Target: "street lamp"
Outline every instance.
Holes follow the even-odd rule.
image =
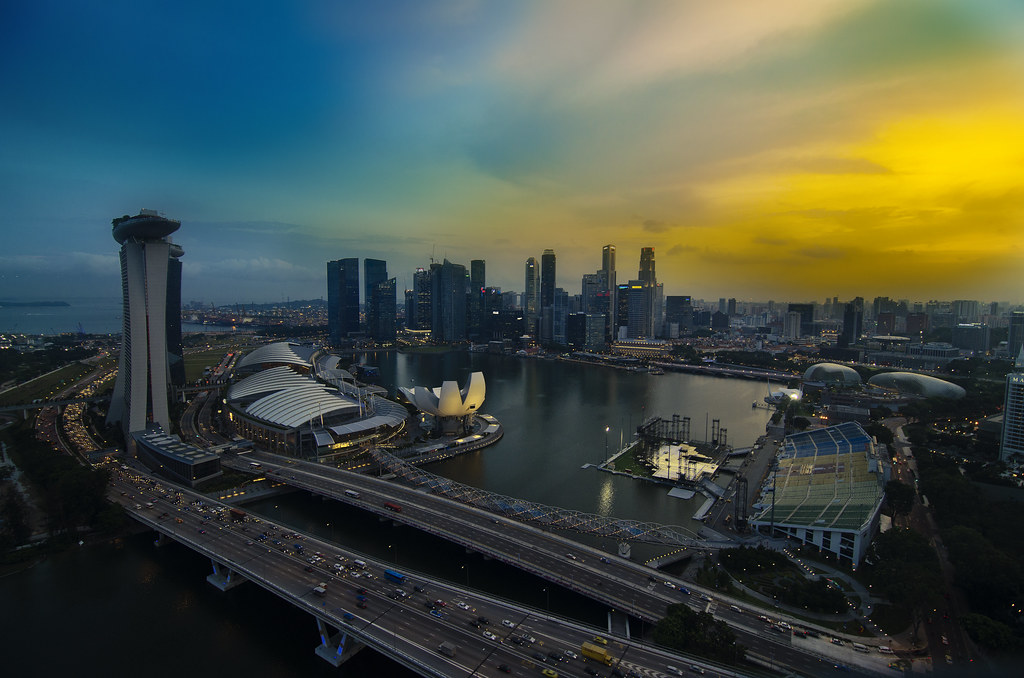
[[[606,425],[605,432],[605,460],[607,463],[608,457],[608,434],[611,427]]]
[[[468,568],[464,565],[462,565],[459,569],[465,571],[466,585],[468,588],[469,586],[469,572]]]
[[[547,587],[545,587],[541,590],[546,594],[546,611],[549,615],[550,613],[550,595],[549,591]]]

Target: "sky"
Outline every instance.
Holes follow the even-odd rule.
[[[522,292],[525,260],[551,247],[557,256],[557,285],[576,295],[582,275],[600,269],[602,245],[615,244],[619,282],[637,277],[640,247],[655,247],[656,273],[667,295],[788,301],[864,298],[1024,300],[1024,4],[1018,0],[523,1],[191,2],[33,0],[0,5],[0,300],[120,295],[120,276],[110,219],[148,207],[183,223],[173,239],[185,249],[182,300],[227,303],[325,297],[327,260],[349,257],[385,259],[400,291],[410,286],[414,269],[434,261],[487,260],[487,284]]]

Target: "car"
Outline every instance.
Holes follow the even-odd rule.
[[[415,592],[424,592],[425,590],[423,586],[418,585],[414,585],[413,589],[414,589]]]
[[[552,669],[546,668],[542,670],[542,675],[548,678],[558,678],[558,673]]]
[[[567,658],[572,659],[577,659],[578,655],[574,652],[572,650],[566,649],[564,652],[564,654]]]
[[[943,645],[949,645],[950,643],[948,637],[944,634],[940,636],[940,639]]]
[[[558,662],[563,660],[562,656],[556,652],[553,651],[548,653],[547,657],[553,661]]]
[[[500,671],[504,673],[511,673],[511,668],[506,664],[499,664],[498,669]]]
[[[348,612],[344,613],[343,618],[348,621],[355,619],[355,617],[352,613]]]
[[[436,609],[436,606],[434,602],[429,600],[425,600],[427,601],[424,601],[424,606],[432,610]]]
[[[435,617],[439,619],[443,619],[444,618],[444,614],[439,610],[435,609],[431,609],[429,613],[430,614]]]
[[[480,615],[477,619],[478,622],[485,625],[489,625],[490,621],[487,617],[481,616]]]
[[[565,554],[566,558],[567,558],[574,561],[578,559],[577,558],[574,554],[570,553],[567,553]]]
[[[664,586],[665,586],[671,589],[677,589],[676,585],[672,582],[666,580],[666,581],[663,582]]]
[[[255,544],[254,543],[252,540],[248,540],[246,543],[247,546],[251,546]]]
[[[478,621],[473,619],[468,619],[470,620],[467,620],[468,625],[479,629],[481,625]]]
[[[201,528],[199,529],[198,530],[199,534],[206,534],[206,530]]]
[[[434,602],[438,607],[442,607],[442,608],[446,606],[446,602],[440,599],[436,599]]]
[[[707,602],[711,602],[714,600],[709,595],[705,594],[701,594],[700,598],[705,601]]]
[[[493,633],[489,631],[485,630],[483,633],[483,636],[488,639],[493,641],[497,641],[498,640],[497,636]]]
[[[592,676],[597,676],[599,675],[597,671],[591,667],[590,666],[586,666],[585,668],[584,666],[584,672]]]
[[[535,637],[531,635],[527,634],[523,634],[522,639],[526,642],[533,644],[537,642]]]
[[[357,607],[361,609],[366,609],[368,604],[364,601],[360,601],[357,603]]]
[[[357,588],[357,593],[360,594],[364,595],[368,593],[368,590],[365,588],[359,588],[358,590]]]
[[[502,625],[509,628],[513,628],[515,627],[515,623],[510,620],[506,619],[503,619],[501,623],[502,623]]]
[[[680,676],[684,675],[683,671],[677,667],[670,665],[665,668],[667,672],[673,675]]]
[[[689,668],[691,671],[700,675],[704,675],[706,673],[704,668],[694,664],[691,664]]]
[[[738,606],[734,605],[730,605],[730,610],[731,610],[737,613],[741,613],[742,611]]]
[[[510,639],[513,644],[519,645],[523,645],[526,641],[523,640],[523,638],[516,636],[512,636]]]
[[[314,571],[312,567],[308,565],[304,567],[304,570],[309,573],[311,573]]]
[[[608,643],[607,639],[601,636],[594,636],[591,641],[600,645],[607,645]]]
[[[469,610],[472,608],[467,603],[460,601],[457,603],[457,607],[458,607],[463,610]]]
[[[359,594],[361,595],[357,595],[357,600],[362,601],[368,600],[366,599],[368,598],[364,595]]]
[[[547,657],[543,654],[539,652],[536,652],[532,653],[532,658],[536,660],[541,662],[545,662],[547,661]]]
[[[606,564],[610,564],[611,561],[606,557],[601,557],[599,561]]]

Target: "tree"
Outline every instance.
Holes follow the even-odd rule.
[[[887,483],[885,488],[886,500],[892,513],[892,518],[908,515],[913,509],[916,494],[913,488],[898,480],[892,480]]]
[[[652,633],[655,642],[677,650],[689,652],[713,659],[730,662],[738,661],[743,657],[744,648],[736,642],[736,636],[726,623],[715,619],[710,613],[694,611],[685,604],[674,604],[668,606],[665,617],[656,623]]]

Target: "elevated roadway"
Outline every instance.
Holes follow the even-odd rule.
[[[795,641],[791,634],[781,634],[757,619],[758,615],[737,605],[739,612],[730,607],[731,602],[715,601],[714,593],[622,558],[576,542],[560,535],[425,492],[369,476],[309,462],[286,460],[264,453],[254,453],[232,460],[225,456],[224,465],[252,473],[263,473],[273,480],[361,508],[380,517],[411,526],[513,566],[598,601],[641,620],[652,622],[663,617],[669,604],[686,603],[695,609],[712,612],[732,627],[740,641],[756,655],[770,658],[771,664],[809,675],[818,675],[826,665],[831,670],[832,662],[827,656]]]
[[[323,641],[316,653],[338,664],[365,644],[423,676],[505,676],[502,665],[516,675],[535,675],[550,665],[561,675],[579,675],[588,669],[598,676],[625,675],[664,678],[668,666],[694,666],[712,676],[751,675],[623,638],[615,638],[600,630],[415,573],[401,586],[384,577],[385,564],[251,515],[240,521],[231,520],[227,506],[182,489],[167,487],[133,470],[115,471],[110,494],[135,520],[211,559],[214,571],[209,580],[224,590],[245,581],[253,582],[314,616]],[[597,635],[607,636],[612,666],[570,655]],[[458,646],[454,657],[445,656],[437,650],[443,641]],[[322,582],[328,585],[319,592],[313,590]]]

